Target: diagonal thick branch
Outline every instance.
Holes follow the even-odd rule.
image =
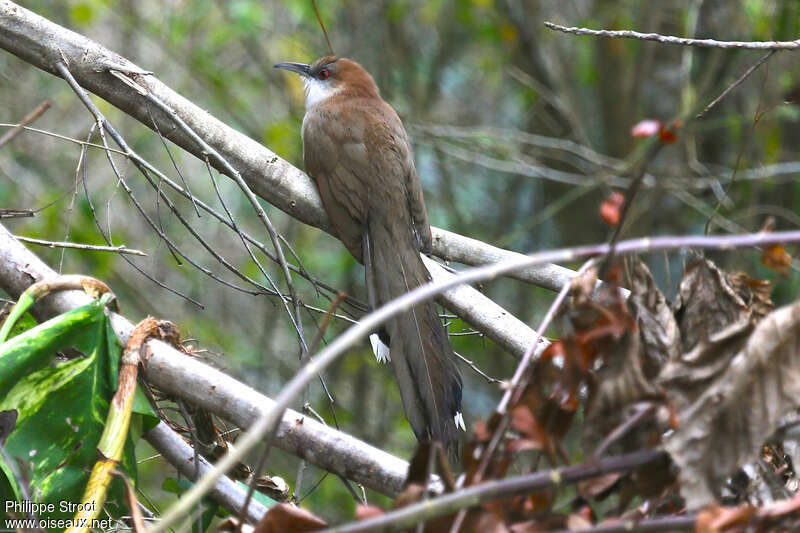
[[[160,101],[235,168],[255,194],[300,221],[332,233],[332,229],[313,184],[306,174],[282,159],[262,145],[226,125],[172,90],[152,75],[118,54],[83,36],[58,25],[8,0],[0,0],[0,47],[41,69],[58,76],[56,64],[66,60],[70,72],[82,86],[152,129],[154,120],[163,136],[202,160],[206,160],[204,150],[184,129],[176,127],[174,119],[160,109],[148,109],[148,99],[139,90],[144,89]],[[434,254],[443,259],[473,265],[509,259],[522,255],[434,227]],[[555,265],[543,265],[522,270],[510,276],[557,291],[574,274],[571,270]],[[213,159],[212,165],[227,176],[230,171]],[[110,71],[121,73],[135,83],[126,84]]]

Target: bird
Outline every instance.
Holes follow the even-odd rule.
[[[310,63],[282,62],[274,67],[299,74],[304,82],[306,109],[302,124],[303,157],[306,171],[315,182],[325,209],[337,236],[355,259],[364,265],[368,300],[374,309],[430,281],[431,277],[419,254],[432,252],[432,236],[420,183],[407,133],[397,113],[381,96],[373,77],[356,61],[330,55]],[[451,457],[457,454],[458,430],[464,428],[462,409],[462,381],[447,334],[433,302],[424,302],[398,315],[372,336],[380,339],[376,353],[379,359],[389,359],[398,385],[405,414],[418,441],[440,441]],[[384,353],[388,345],[388,358]]]

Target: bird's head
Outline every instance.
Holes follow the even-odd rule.
[[[277,68],[287,70],[298,73],[304,81],[306,94],[306,108],[308,109],[336,94],[344,94],[352,96],[379,97],[378,89],[371,75],[357,62],[344,58],[338,58],[334,56],[325,56],[309,64],[290,62],[285,62],[273,65]]]

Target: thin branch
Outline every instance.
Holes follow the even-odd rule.
[[[234,223],[210,206],[198,198],[194,197],[191,193],[164,174],[146,160],[140,157],[134,152],[125,152],[108,148],[109,151],[125,156],[135,163],[137,162],[141,164],[161,181],[165,183],[175,191],[195,204],[232,230],[237,232],[237,227]],[[290,269],[304,277],[318,289],[323,288],[332,295],[336,295],[339,291],[335,288],[313,277],[305,269],[288,263]],[[277,257],[262,243],[248,234],[240,230],[245,239],[252,244],[274,262],[278,262]],[[358,300],[346,295],[345,302],[360,311],[367,311],[367,306]],[[150,180],[148,180],[161,197],[168,201],[162,190]],[[325,311],[302,304],[307,308],[324,314]],[[89,146],[105,149],[102,145],[93,145],[89,142]],[[259,284],[253,280],[247,279],[252,283]],[[49,133],[42,130],[41,133]],[[336,318],[342,318],[339,314]],[[73,140],[66,137],[66,140]]]
[[[470,142],[466,150],[455,150],[447,155],[500,172],[509,172],[546,178],[549,169],[538,164],[526,169],[526,164],[518,160],[513,161],[499,160],[503,165],[494,165],[490,159],[482,159],[472,156],[479,148],[477,141],[489,138],[505,148],[511,143],[531,145],[543,150],[556,150],[571,154],[600,169],[615,171],[601,180],[592,175],[564,172],[550,177],[563,181],[581,179],[584,187],[594,186],[603,183],[626,188],[632,180],[622,175],[628,167],[627,163],[595,152],[579,144],[554,138],[526,133],[521,131],[482,127],[468,128],[434,124],[430,125],[411,125],[410,130],[420,142],[433,143],[440,139],[452,139]],[[642,185],[650,189],[658,187],[672,191],[705,190],[714,187],[716,182],[727,182],[731,180],[732,169],[721,169],[715,173],[685,178],[685,171],[675,171],[672,167],[659,169],[659,177],[646,172]],[[780,184],[793,179],[800,170],[800,164],[795,160],[739,170],[736,177],[737,181],[771,179]],[[509,277],[525,280],[521,275],[510,274]],[[477,264],[482,261],[473,261],[465,264]],[[540,282],[528,280],[536,285]]]
[[[650,145],[640,159],[638,163],[638,169],[634,178],[625,192],[622,206],[618,222],[613,229],[612,235],[609,240],[611,248],[609,253],[602,265],[598,274],[599,279],[605,279],[613,264],[615,252],[614,248],[622,233],[623,228],[627,220],[630,209],[642,185],[647,169],[666,143],[657,138],[651,140]]]
[[[331,55],[335,55],[327,32],[321,16],[317,5],[316,0],[312,0],[312,4],[318,21],[326,41],[329,51]]]
[[[597,447],[592,454],[595,457],[602,457],[611,445],[620,439],[624,436],[645,419],[655,412],[655,406],[652,404],[647,404],[638,410],[631,416],[621,423],[611,431]]]
[[[12,129],[4,134],[0,139],[0,148],[17,136],[26,126],[34,121],[50,108],[51,104],[50,100],[44,100],[33,110],[23,118],[23,120]]]
[[[454,355],[465,364],[469,366],[473,371],[483,378],[490,384],[499,383],[503,383],[503,381],[499,379],[490,376],[481,370],[472,360],[468,359],[459,353],[454,351]],[[459,334],[449,333],[447,334],[450,336],[458,335]],[[479,332],[471,333],[469,334],[474,334]]]
[[[743,82],[756,70],[772,56],[778,50],[771,50],[759,59],[756,63],[752,65],[736,80],[730,85],[717,97],[712,101],[699,113],[695,117],[695,119],[700,119],[706,114],[732,91]]]
[[[477,127],[470,127],[456,126],[432,123],[414,123],[409,125],[409,133],[416,137],[420,134],[429,136],[471,140],[476,141],[485,137],[495,138],[506,144],[510,142],[533,146],[539,149],[566,152],[599,167],[618,169],[625,166],[623,161],[600,153],[585,145],[566,139],[530,133],[526,131],[483,126]]]
[[[92,217],[94,222],[107,244],[111,246],[110,234],[111,236],[111,230],[109,226],[107,234],[103,234],[102,228],[96,213],[94,205],[88,192],[85,163],[88,149],[88,145],[80,145],[80,151],[75,170],[74,182],[70,196],[70,200],[66,210],[66,216],[64,220],[64,234],[63,241],[69,241],[74,209],[79,190],[79,184],[83,183],[85,193]],[[62,249],[59,260],[58,269],[60,275],[63,271],[63,265],[66,255],[66,251]],[[89,129],[86,135],[87,144],[93,136],[98,124],[95,122]],[[132,262],[127,258],[123,258],[129,265]]]
[[[56,70],[70,86],[81,101],[94,117],[100,132],[104,147],[107,143],[103,133],[106,129],[118,145],[124,149],[128,148],[126,143],[105,118],[88,96],[86,92],[72,75],[62,60],[55,65]],[[146,213],[124,181],[108,151],[106,151],[111,165],[119,181],[123,186],[134,204],[145,219],[150,225],[169,246],[178,249],[159,229]],[[128,264],[159,286],[201,308],[205,308],[201,303],[170,287],[145,271],[125,255],[120,255]],[[85,167],[84,165],[83,187],[96,224],[101,234],[109,245],[113,245],[111,239],[103,230],[96,216],[94,207],[91,201],[85,177]],[[81,158],[85,158],[85,152],[86,146],[82,146]],[[76,173],[82,166],[80,161]]]
[[[156,427],[142,435],[154,449],[159,452],[162,457],[188,479],[193,481],[198,478],[197,473],[202,474],[213,467],[203,456],[196,456],[196,451],[164,422],[160,422]],[[245,501],[245,492],[232,480],[223,475],[208,496],[231,513],[238,513]],[[257,501],[251,501],[247,507],[246,518],[252,523],[257,523],[266,512],[266,508]]]
[[[451,514],[459,510],[475,506],[483,502],[502,499],[539,490],[561,487],[614,472],[625,472],[643,465],[662,459],[667,456],[663,450],[654,449],[639,451],[624,455],[567,467],[560,469],[489,481],[438,497],[401,508],[373,518],[323,530],[326,533],[347,533],[401,530],[439,516]]]
[[[22,218],[31,217],[35,216],[35,209],[24,209],[4,208],[0,208],[0,219],[7,218]]]
[[[146,179],[152,183],[145,166],[141,163],[141,159],[127,144],[122,136],[117,132],[106,118],[94,104],[63,62],[59,62],[55,67],[63,78],[70,86],[84,105],[96,119],[104,147],[106,143],[104,131],[108,131],[118,146],[124,150],[130,159]],[[252,291],[225,280],[192,259],[173,242],[149,216],[134,195],[132,190],[123,178],[108,150],[107,152],[108,160],[118,180],[138,211],[169,248],[187,261],[193,266],[216,281],[236,290],[250,294],[259,294],[259,291]],[[217,253],[211,245],[205,242],[189,224],[184,221],[184,226],[214,257],[235,274],[243,276],[245,280],[253,284],[262,291],[269,292],[267,288],[242,274]],[[202,308],[200,303],[148,275],[140,268],[131,261],[126,259],[133,267],[163,288],[178,295]],[[111,246],[110,237],[101,228],[101,234]],[[182,217],[177,209],[171,210],[183,222]],[[84,179],[85,192],[90,202],[88,190]],[[168,199],[164,197],[168,204],[172,205]]]
[[[665,516],[639,520],[627,519],[622,519],[610,524],[601,524],[581,530],[581,533],[627,533],[631,532],[644,533],[671,533],[683,531],[695,531],[695,524],[697,520],[697,515],[693,515],[669,516]],[[575,530],[563,530],[556,533],[571,533]]]
[[[139,92],[164,113],[200,148],[204,160],[210,165],[210,160],[214,160],[228,176],[232,178],[248,200],[266,229],[271,240],[289,292],[291,299],[295,306],[294,313],[288,307],[285,300],[283,302],[290,319],[296,331],[303,352],[307,352],[307,346],[303,334],[299,307],[295,289],[277,232],[266,212],[251,189],[238,170],[222,155],[210,145],[188,124],[180,116],[177,112],[144,87],[140,86],[134,81],[125,77],[123,72],[111,71],[114,77],[127,79],[126,83],[139,88]],[[251,258],[276,291],[279,292],[277,288],[251,250],[241,232],[237,231]]]
[[[708,233],[712,221],[723,206],[723,199],[728,197],[734,186],[739,168],[746,149],[755,134],[756,128],[760,120],[764,116],[761,112],[763,102],[765,85],[767,80],[769,71],[768,70],[763,79],[759,93],[759,99],[750,126],[746,131],[746,133],[740,144],[732,174],[727,190],[722,197],[719,197],[713,211],[706,222],[704,229],[704,233]]]
[[[162,143],[162,145],[182,183],[184,188],[188,194],[196,213],[197,217],[200,219],[201,215],[194,196],[191,192],[190,188],[181,171],[164,137],[159,130],[158,124],[153,118],[148,107],[148,113],[150,115],[154,130],[157,134]]]
[[[107,148],[102,145],[81,140],[46,130],[26,126],[21,128],[26,131],[40,134],[73,143],[82,146],[86,146],[103,150],[107,150],[120,155],[126,155],[123,151],[111,148]],[[0,123],[0,127],[9,128],[16,128],[20,124],[6,123]]]
[[[51,248],[67,248],[91,251],[111,252],[141,256],[147,256],[147,254],[139,250],[128,248],[122,245],[114,246],[106,246],[67,242],[56,242],[15,235],[15,238],[26,243],[50,247]]]
[[[664,44],[732,49],[767,50],[795,50],[800,48],[800,39],[792,41],[767,41],[763,42],[745,41],[721,41],[710,39],[695,39],[664,35],[653,33],[643,33],[631,30],[596,30],[579,27],[568,27],[548,22],[543,22],[546,27],[553,30],[576,35],[586,35],[611,38],[628,38],[658,42]]]

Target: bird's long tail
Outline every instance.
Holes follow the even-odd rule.
[[[456,447],[458,423],[463,425],[461,411],[462,381],[455,364],[455,358],[444,327],[439,319],[434,302],[427,302],[414,307],[391,320],[386,327],[390,343],[391,362],[400,390],[405,413],[418,440],[434,439],[440,441],[453,453]],[[379,306],[431,280],[430,276],[417,250],[410,232],[399,229],[395,221],[388,223],[377,220],[371,222],[368,227],[369,257],[365,265],[373,271],[367,275],[368,289],[374,293],[374,304]]]

